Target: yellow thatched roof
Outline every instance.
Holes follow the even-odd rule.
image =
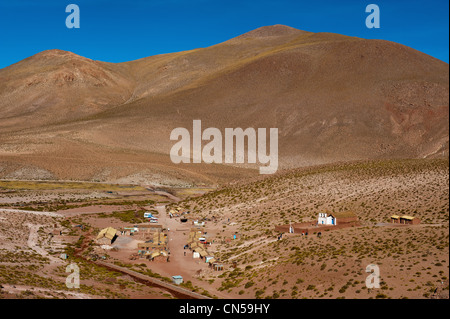
[[[401,217],[397,215],[392,215],[391,218],[394,219],[398,219]]]
[[[117,230],[111,227],[107,227],[107,228],[101,230],[97,236],[97,239],[99,239],[103,237],[105,237],[111,240],[115,237]]]
[[[408,220],[413,220],[415,217],[410,216],[406,215],[402,216],[400,218]]]
[[[154,258],[160,255],[160,252],[153,252],[151,255],[152,258]]]
[[[193,250],[197,252],[201,255],[200,256],[204,257],[208,255],[208,253],[206,251],[199,247],[198,247]]]
[[[191,230],[190,234],[188,235],[193,237],[195,238],[199,238],[201,237],[201,233],[196,230]]]
[[[105,236],[107,230],[106,229],[102,229],[97,236],[96,239],[100,239],[100,238],[104,237],[104,234]]]

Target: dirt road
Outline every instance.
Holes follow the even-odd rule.
[[[126,274],[137,280],[142,283],[149,284],[154,287],[162,288],[166,290],[177,297],[183,299],[210,299],[209,297],[196,293],[176,285],[165,282],[158,279],[147,276],[126,268],[104,262],[100,261],[94,262],[106,268]]]
[[[49,259],[50,261],[50,265],[53,263],[59,264],[63,262],[60,261],[62,260],[52,256],[44,249],[38,245],[38,240],[39,236],[38,232],[39,228],[43,225],[30,224],[26,224],[26,226],[28,226],[30,230],[29,237],[27,243],[28,247],[32,249],[40,255]]]
[[[51,212],[32,211],[25,210],[9,209],[0,208],[0,211],[4,212],[19,213],[24,213],[37,215],[53,217],[65,217],[62,215],[57,213]]]
[[[158,216],[159,222],[165,228],[169,229],[168,234],[168,245],[170,252],[170,262],[166,263],[158,263],[150,264],[149,267],[155,272],[161,275],[169,277],[176,275],[182,276],[185,282],[189,280],[195,285],[203,287],[206,291],[210,287],[204,287],[205,283],[206,282],[198,280],[195,276],[198,272],[208,271],[208,265],[202,260],[192,258],[192,251],[183,248],[186,243],[187,243],[190,226],[182,223],[176,218],[169,218],[166,209],[165,205],[160,205],[155,207],[159,214]],[[226,299],[231,297],[226,294],[219,291],[212,292],[212,294],[220,298]]]

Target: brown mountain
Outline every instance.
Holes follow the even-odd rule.
[[[448,157],[449,125],[449,64],[405,46],[384,40],[369,40],[329,33],[312,33],[278,25],[258,29],[212,47],[150,57],[118,64],[95,61],[59,50],[45,51],[0,70],[0,178],[35,178],[164,182],[175,183],[182,181],[211,183],[257,174],[256,167],[239,168],[222,165],[191,164],[173,165],[168,155],[173,142],[169,138],[171,130],[179,126],[192,129],[192,119],[202,119],[203,128],[248,127],[279,127],[279,146],[280,168],[285,168],[360,159]]]

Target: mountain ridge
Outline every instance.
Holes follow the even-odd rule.
[[[54,156],[70,153],[81,162],[89,159],[90,145],[95,146],[98,158],[91,164],[107,178],[116,179],[139,171],[125,163],[105,164],[101,150],[120,158],[135,153],[148,154],[148,170],[152,171],[157,163],[165,167],[163,175],[170,171],[191,170],[190,166],[173,166],[168,157],[172,143],[169,139],[170,131],[177,127],[192,127],[192,119],[202,119],[206,127],[279,127],[281,169],[343,161],[396,158],[448,157],[448,64],[416,50],[386,40],[369,40],[330,33],[313,33],[278,25],[259,28],[224,42],[205,48],[153,56],[127,62],[115,63],[96,61],[63,50],[47,50],[0,70],[0,175],[12,177],[17,169],[5,164],[2,172],[1,164],[22,155],[23,164],[46,170],[55,178],[71,178],[70,167],[63,163],[49,164],[31,158],[38,153]],[[217,171],[228,179],[239,170],[233,166],[200,166],[208,180]],[[93,172],[83,175],[83,179],[93,179]],[[253,174],[254,169],[251,165],[246,168]]]

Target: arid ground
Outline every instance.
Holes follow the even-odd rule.
[[[423,160],[369,161],[318,166],[281,172],[272,176],[226,184],[216,189],[188,188],[156,189],[145,185],[60,182],[33,182],[1,181],[0,234],[1,241],[0,277],[2,298],[179,298],[334,298],[448,298],[449,254],[449,160]],[[145,211],[152,211],[167,233],[170,261],[158,257],[153,261],[136,257],[138,241],[129,236],[119,236],[108,251],[101,248],[94,240],[101,228],[148,224],[142,216]],[[325,231],[320,238],[314,231],[306,235],[285,233],[280,241],[274,226],[288,223],[315,221],[319,211],[355,211],[360,221],[361,226]],[[224,266],[223,271],[215,271],[202,259],[194,259],[189,249],[183,249],[192,228],[201,231],[212,244],[205,249]],[[70,262],[80,266],[81,288],[67,289],[65,268]],[[380,288],[367,289],[365,281],[368,275],[365,270],[369,264],[377,264],[380,270]],[[394,226],[389,221],[393,214],[420,217],[421,224]],[[172,287],[170,277],[181,274],[184,280],[181,292]],[[175,208],[191,213],[170,219],[169,211]],[[205,221],[205,225],[197,228],[192,224],[194,220]],[[140,281],[135,272],[149,278],[149,282]],[[60,259],[60,253],[68,253],[68,259]],[[120,267],[118,271],[108,268],[108,264]],[[186,223],[181,223],[180,217],[188,218]],[[199,294],[190,297],[189,291]],[[169,284],[161,287],[158,282]]]

